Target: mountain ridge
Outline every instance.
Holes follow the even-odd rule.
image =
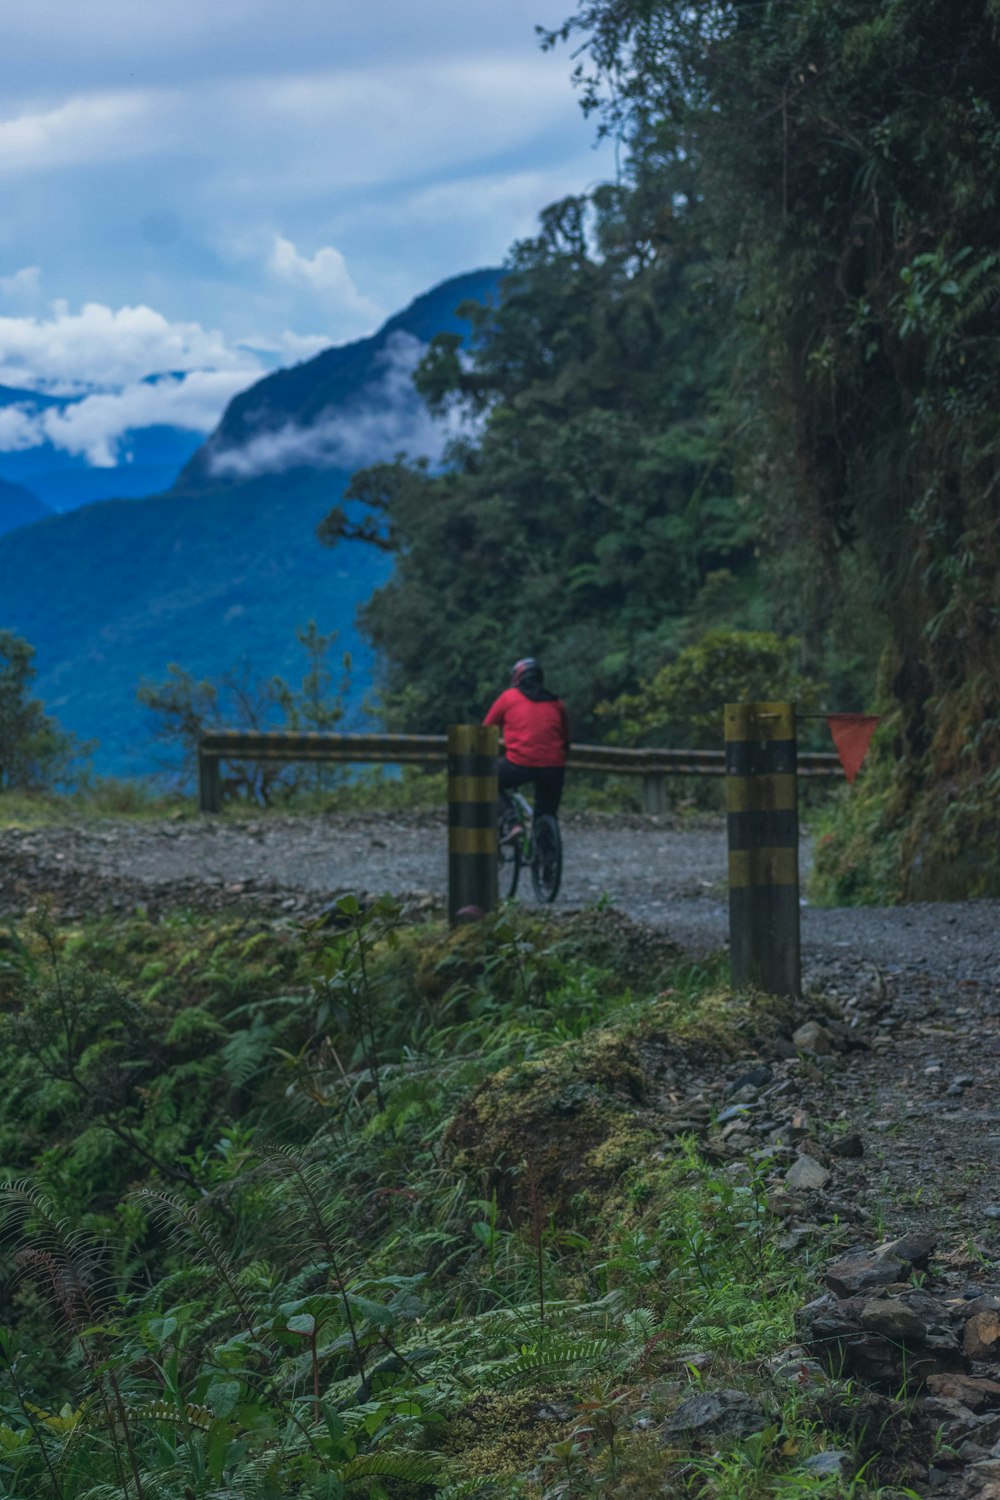
[[[361,543],[349,543],[332,553],[317,542],[314,527],[338,501],[357,463],[305,465],[243,477],[214,475],[208,458],[234,430],[232,410],[258,414],[235,451],[261,433],[264,407],[274,430],[290,425],[308,434],[312,417],[346,412],[353,428],[364,392],[382,392],[383,359],[397,333],[422,344],[435,331],[462,331],[454,309],[465,299],[495,295],[502,273],[487,269],[448,279],[387,321],[377,333],[265,377],[229,404],[219,425],[171,489],[140,499],[105,499],[0,536],[0,588],[5,624],[36,647],[36,693],[69,731],[102,742],[93,762],[102,774],[140,774],[156,767],[147,723],[134,695],[140,677],[163,679],[168,663],[177,662],[196,676],[217,679],[227,668],[243,666],[253,677],[302,679],[307,666],[294,631],[313,617],[321,631],[339,630],[338,650],[350,650],[355,660],[354,714],[371,677],[371,652],[353,624],[356,609],[389,575],[391,560]]]

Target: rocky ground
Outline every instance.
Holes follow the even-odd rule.
[[[1000,1500],[1000,952],[998,901],[890,909],[802,910],[806,994],[798,1033],[775,1056],[755,1057],[679,1105],[677,1119],[704,1132],[706,1147],[724,1161],[777,1153],[784,1181],[773,1198],[796,1245],[835,1235],[843,1264],[826,1270],[822,1297],[801,1315],[801,1339],[771,1376],[822,1387],[824,1365],[846,1365],[871,1393],[869,1414],[918,1374],[923,1387],[903,1430],[886,1415],[885,1442],[911,1451],[915,1492],[973,1500]],[[264,817],[251,822],[102,823],[0,830],[0,919],[21,915],[44,898],[69,918],[98,910],[234,907],[308,917],[343,890],[393,891],[418,908],[440,909],[447,885],[444,818],[428,814]],[[579,815],[565,820],[566,876],[559,904],[571,908],[604,899],[667,934],[694,957],[719,948],[726,940],[725,833],[721,821]],[[694,1426],[735,1421],[736,1397],[689,1415]]]

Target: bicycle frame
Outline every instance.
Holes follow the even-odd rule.
[[[533,837],[534,815],[532,806],[524,795],[515,788],[507,788],[504,794],[509,798],[516,808],[522,820],[524,832],[521,844],[522,858],[525,864],[530,864],[534,853],[534,842]]]

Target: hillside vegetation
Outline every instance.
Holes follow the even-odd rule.
[[[606,911],[548,923],[506,917],[459,931],[407,926],[391,901],[365,909],[346,896],[326,924],[303,930],[245,919],[134,916],[56,930],[43,920],[4,935],[0,956],[0,1227],[1,1487],[12,1500],[252,1500],[490,1496],[619,1496],[766,1497],[841,1493],[809,1470],[831,1446],[849,1466],[858,1500],[905,1472],[908,1454],[886,1435],[885,1418],[908,1433],[902,1408],[883,1400],[877,1437],[848,1381],[806,1390],[760,1378],[766,1360],[788,1363],[793,1313],[809,1292],[809,1265],[768,1205],[776,1164],[730,1162],[719,1132],[697,1145],[750,1056],[771,1054],[792,1021],[787,1008],[729,995],[713,971],[684,965],[669,945]],[[684,1417],[709,1367],[740,1415],[734,1428],[691,1434]]]
[[[996,378],[1000,285],[998,15],[995,5],[908,0],[874,9],[862,0],[694,7],[670,0],[587,0],[547,45],[572,44],[585,108],[624,142],[623,182],[550,208],[537,237],[514,248],[500,308],[467,309],[478,339],[469,362],[450,335],[437,339],[417,378],[430,404],[476,414],[482,435],[455,444],[447,473],[400,461],[356,474],[348,495],[366,505],[364,521],[336,507],[322,527],[327,541],[366,537],[395,554],[395,571],[360,616],[382,662],[386,711],[394,727],[429,728],[485,702],[515,655],[533,651],[549,660],[583,730],[604,698],[633,691],[709,628],[770,627],[801,642],[801,663],[834,708],[884,712],[872,775],[822,856],[833,889],[874,891],[884,899],[1000,891],[996,837],[1000,784]],[[706,707],[721,707],[707,681]]]

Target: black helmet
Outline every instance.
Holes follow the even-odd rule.
[[[538,660],[532,657],[527,657],[518,660],[514,665],[511,672],[511,686],[520,687],[525,680],[540,684],[543,680],[543,673],[542,668]]]

